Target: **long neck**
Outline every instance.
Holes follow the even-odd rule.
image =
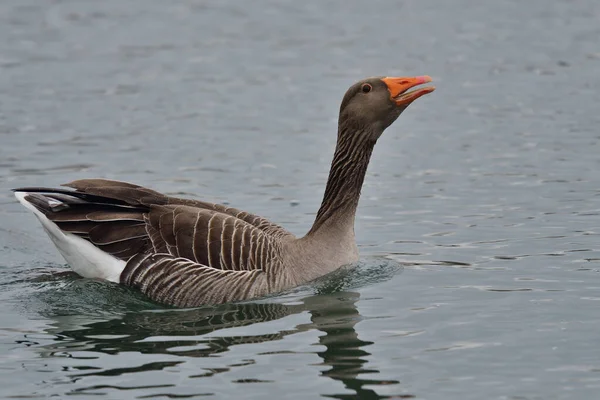
[[[337,143],[322,203],[312,227],[307,236],[310,236],[327,229],[353,235],[354,220],[362,186],[375,142],[369,139],[370,135],[358,129],[340,124]]]

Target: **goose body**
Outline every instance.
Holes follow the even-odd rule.
[[[381,134],[413,100],[434,90],[430,86],[406,93],[410,87],[430,81],[429,77],[411,78],[370,78],[356,83],[347,91],[341,106],[337,145],[323,201],[312,228],[305,236],[298,238],[283,228],[261,217],[237,209],[202,201],[170,197],[150,189],[124,182],[102,179],[82,179],[63,185],[70,189],[33,187],[14,189],[16,198],[36,216],[59,251],[74,271],[84,277],[104,279],[136,288],[155,301],[182,307],[190,307],[251,299],[284,290],[311,281],[340,267],[359,260],[354,234],[354,219],[361,188],[374,144]]]

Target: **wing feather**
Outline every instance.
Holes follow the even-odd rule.
[[[141,205],[183,205],[217,212],[235,217],[244,221],[275,237],[294,237],[290,232],[262,217],[237,209],[220,204],[211,203],[199,200],[170,197],[150,189],[126,182],[102,179],[83,179],[64,184],[63,186],[71,187],[88,196],[97,196],[111,198],[132,206]]]
[[[135,256],[127,264],[121,276],[121,283],[136,288],[155,301],[181,307],[195,307],[206,304],[217,304],[234,300],[242,300],[267,294],[266,290],[265,279],[266,274],[262,270],[244,271],[219,270],[195,263],[187,259],[178,258],[168,254],[155,254],[143,256]]]

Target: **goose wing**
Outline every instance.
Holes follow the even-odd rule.
[[[28,200],[63,231],[74,234],[90,242],[101,250],[125,261],[138,254],[168,254],[174,257],[188,260],[213,269],[239,271],[261,269],[266,272],[279,263],[281,240],[285,237],[294,237],[290,233],[262,218],[230,208],[209,203],[172,198],[142,187],[121,182],[101,180],[75,181],[69,185],[77,190],[40,188],[23,188],[14,190],[28,193]]]
[[[126,182],[102,179],[84,179],[74,181],[63,185],[74,189],[79,192],[91,195],[104,196],[120,200],[130,205],[185,205],[229,215],[242,220],[272,236],[277,237],[293,237],[295,236],[282,227],[262,217],[234,208],[219,204],[190,199],[185,199],[167,196],[156,191]]]

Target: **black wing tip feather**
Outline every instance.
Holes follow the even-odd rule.
[[[14,192],[37,193],[46,194],[50,196],[54,194],[71,196],[78,199],[93,203],[133,207],[125,201],[106,196],[90,194],[77,190],[57,188],[39,187],[22,187],[20,188],[10,189]],[[65,199],[59,199],[63,201]]]
[[[18,188],[14,188],[10,190],[13,192],[22,192],[43,193],[41,192],[48,193],[56,193],[67,192],[71,193],[74,191],[70,190],[67,190],[54,188],[42,187],[22,187]]]

